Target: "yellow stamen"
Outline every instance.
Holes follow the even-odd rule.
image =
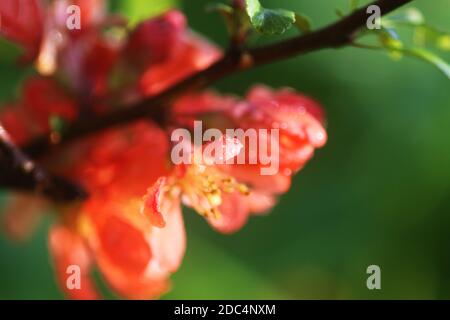
[[[222,192],[229,193],[238,192],[244,195],[249,195],[250,193],[248,188],[246,185],[239,183],[233,178],[227,175],[214,167],[208,166],[191,165],[187,170],[186,174],[182,179],[175,182],[180,188],[185,197],[185,202],[194,209],[201,215],[208,218],[213,217],[219,220],[221,216],[219,208],[222,204]]]

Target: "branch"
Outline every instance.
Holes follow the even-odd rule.
[[[58,136],[57,143],[48,135],[39,137],[23,148],[24,152],[33,157],[39,157],[54,148],[68,143],[72,141],[114,126],[124,125],[140,119],[147,118],[164,125],[171,109],[167,107],[173,100],[189,91],[205,88],[220,79],[243,70],[288,58],[327,48],[338,48],[352,43],[354,36],[359,29],[365,26],[368,16],[366,12],[368,5],[339,21],[317,31],[285,41],[257,48],[247,49],[232,47],[224,57],[208,68],[184,80],[156,96],[151,97],[136,104],[105,115],[76,121]],[[56,201],[65,201],[85,198],[86,194],[81,188],[61,178],[51,175],[32,161],[14,145],[0,125],[0,187],[27,190],[37,190]],[[379,0],[372,3],[379,6],[383,15],[387,14],[413,0]]]
[[[180,95],[189,91],[204,88],[218,80],[242,70],[261,65],[267,64],[288,58],[327,48],[338,48],[351,43],[355,34],[360,28],[365,26],[368,18],[367,7],[371,5],[379,6],[383,15],[387,14],[396,9],[412,1],[413,0],[378,0],[354,12],[350,15],[337,22],[319,30],[308,34],[278,43],[248,50],[231,50],[220,60],[205,70],[194,75],[168,89],[160,94],[142,101],[133,106],[105,115],[77,122],[71,125],[67,130],[62,133],[56,144],[47,136],[43,136],[31,142],[24,150],[32,156],[36,157],[41,155],[56,145],[60,145],[113,126],[122,125],[144,118],[150,118],[159,123],[164,123],[168,112],[166,106]]]
[[[79,187],[63,178],[56,176],[50,174],[31,160],[13,143],[8,135],[0,124],[0,167],[2,168],[0,172],[0,186],[22,191],[35,191],[57,202],[61,202],[86,199],[87,193]]]

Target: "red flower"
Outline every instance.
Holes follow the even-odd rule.
[[[147,20],[138,25],[131,33],[128,40],[124,51],[128,61],[140,70],[144,70],[155,64],[164,62],[168,60],[178,53],[182,47],[182,38],[185,37],[186,27],[186,20],[183,14],[178,11],[172,10],[161,16],[154,19]]]
[[[57,277],[63,290],[73,299],[97,299],[98,295],[96,291],[95,286],[90,276],[90,270],[92,263],[92,258],[89,249],[80,235],[66,226],[58,225],[52,227],[49,233],[49,248],[52,253]],[[68,277],[67,272],[72,265],[78,266],[80,269],[80,289],[69,290],[67,284]]]
[[[242,105],[241,109],[233,110],[233,117],[239,121],[241,126],[245,128],[255,128],[280,129],[280,169],[289,175],[299,170],[311,157],[315,148],[319,148],[323,146],[327,139],[327,135],[323,125],[324,117],[323,112],[320,106],[315,100],[295,92],[289,89],[283,89],[278,91],[274,91],[264,86],[257,86],[251,90],[247,96],[248,104]]]
[[[8,39],[17,43],[25,49],[25,60],[30,61],[37,58],[37,62],[38,70],[45,74],[53,73],[55,70],[56,57],[59,50],[68,37],[72,37],[78,34],[90,32],[92,26],[99,25],[103,21],[105,14],[105,0],[84,0],[68,1],[64,0],[54,1],[48,7],[44,7],[42,0],[3,0],[0,4],[0,33]],[[69,16],[67,9],[71,5],[77,5],[80,9],[80,26],[82,31],[76,29],[72,30],[68,30],[66,23]]]
[[[324,117],[318,102],[288,89],[273,91],[260,85],[251,90],[245,99],[204,92],[184,96],[168,106],[170,127],[161,128],[147,120],[102,132],[57,150],[45,160],[48,169],[72,179],[85,187],[91,196],[84,202],[58,207],[60,214],[49,235],[49,244],[59,282],[66,294],[72,298],[91,299],[98,297],[91,275],[92,267],[97,266],[106,281],[115,292],[126,298],[154,298],[168,291],[170,275],[180,267],[186,244],[181,205],[192,207],[220,232],[229,233],[239,230],[251,215],[267,212],[276,202],[277,196],[289,190],[292,175],[305,165],[315,149],[324,146],[327,137],[323,124]],[[33,77],[25,80],[21,100],[1,110],[0,121],[17,143],[24,144],[35,135],[50,130],[49,121],[55,116],[67,122],[78,121],[92,114],[111,111],[119,104],[146,95],[156,94],[217,61],[223,55],[218,48],[188,30],[184,16],[176,10],[139,24],[124,41],[113,41],[100,31],[106,19],[103,1],[80,1],[76,2],[85,14],[82,30],[73,33],[60,29],[66,15],[61,6],[67,1],[53,2],[52,6],[42,9],[35,0],[26,13],[32,18],[25,27],[11,23],[4,33],[36,54],[38,67],[53,77]],[[170,160],[169,134],[177,127],[192,129],[193,120],[203,119],[206,127],[219,129],[225,134],[222,139],[212,142],[224,159],[233,159],[243,154],[247,160],[252,159],[252,150],[248,146],[241,151],[241,141],[226,135],[225,129],[279,129],[279,171],[272,175],[261,175],[260,170],[265,164],[258,158],[254,163],[234,164],[221,164],[193,159],[191,164],[173,164]],[[35,212],[8,215],[9,231],[22,236],[35,219]],[[81,273],[81,289],[67,288],[68,268],[73,265],[79,266]],[[13,0],[0,4],[0,13],[14,14]],[[269,134],[258,135],[258,144],[270,144],[273,140]],[[30,199],[25,197],[11,203],[10,212]],[[42,23],[37,13],[42,11],[46,19]],[[59,32],[63,39],[54,38]]]
[[[44,26],[44,9],[40,0],[4,0],[0,2],[0,35],[2,35],[8,39],[21,45],[25,51],[24,58],[28,60],[33,59],[37,55],[42,37]]]
[[[185,17],[178,11],[172,10],[159,17],[149,20],[143,22],[132,32],[124,49],[124,53],[126,60],[131,66],[139,71],[139,88],[140,92],[146,95],[153,95],[158,93],[179,81],[198,71],[206,68],[221,57],[221,52],[218,48],[199,36],[193,33],[187,29]]]
[[[183,184],[188,189],[185,203],[197,209],[200,213],[217,212],[221,219],[215,219],[214,215],[206,214],[210,223],[221,231],[227,233],[235,231],[242,227],[250,213],[264,213],[276,203],[276,195],[288,191],[292,174],[298,171],[312,156],[314,149],[321,147],[326,143],[327,135],[322,123],[324,117],[321,107],[316,101],[288,89],[274,91],[262,86],[257,86],[250,91],[245,101],[240,101],[233,97],[221,97],[213,93],[205,93],[182,97],[174,106],[174,117],[178,122],[192,129],[192,122],[196,119],[203,119],[206,124],[215,128],[226,128],[255,129],[279,129],[279,172],[272,175],[260,175],[263,164],[256,158],[254,164],[249,164],[253,149],[242,141],[246,147],[241,151],[245,154],[246,164],[219,165],[214,168],[199,168],[194,164],[184,171],[183,179],[191,181]],[[214,198],[202,191],[203,180],[210,181],[212,177],[216,177],[214,193]],[[270,144],[271,137],[267,134],[257,136],[257,145]],[[249,195],[242,191],[243,185],[235,182],[238,181],[250,187]],[[233,187],[223,186],[220,181],[232,181]],[[201,181],[195,184],[190,179]],[[222,121],[222,125],[216,124]],[[222,195],[225,199],[219,199]]]
[[[70,208],[72,220],[64,223],[73,235],[79,235],[89,252],[89,257],[95,261],[108,284],[121,296],[135,299],[157,297],[168,289],[168,276],[179,268],[185,249],[185,238],[180,206],[175,202],[168,203],[164,213],[165,228],[156,228],[141,212],[146,187],[167,171],[167,159],[168,147],[164,132],[152,125],[140,123],[124,129],[105,132],[85,143],[76,146],[78,159],[71,158],[75,165],[63,165],[65,172],[85,185],[90,192],[90,198],[81,205]],[[66,256],[71,256],[69,245],[61,261],[59,250],[55,257],[56,264],[68,265]],[[62,280],[66,278],[65,268],[56,268]],[[73,296],[73,290],[66,290],[67,294]],[[154,159],[150,166],[149,159]],[[61,285],[65,289],[65,281]]]

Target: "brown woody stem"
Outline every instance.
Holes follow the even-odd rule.
[[[352,43],[357,30],[365,26],[368,18],[367,9],[369,5],[377,5],[381,10],[383,16],[413,0],[377,0],[330,25],[318,30],[292,39],[269,45],[245,50],[231,48],[224,57],[208,68],[188,78],[159,94],[144,100],[136,104],[105,115],[77,121],[60,134],[57,144],[53,144],[49,136],[43,136],[34,140],[22,150],[33,157],[40,157],[53,148],[111,127],[124,125],[137,120],[146,118],[151,119],[158,123],[164,123],[167,112],[167,107],[173,100],[189,91],[205,88],[220,79],[243,70],[327,48],[338,48]]]

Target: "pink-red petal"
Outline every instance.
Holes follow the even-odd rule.
[[[166,223],[162,211],[162,203],[164,200],[164,190],[166,181],[166,177],[160,177],[152,187],[148,189],[147,193],[143,199],[144,203],[143,205],[142,212],[150,221],[155,227],[161,228],[165,227]]]
[[[77,299],[98,299],[99,297],[90,274],[90,270],[92,262],[91,254],[81,236],[67,227],[59,225],[52,227],[49,233],[49,249],[53,259],[58,281],[62,289],[70,298]],[[79,267],[80,273],[80,288],[68,288],[67,283],[68,278],[70,275],[68,268],[73,265]]]

